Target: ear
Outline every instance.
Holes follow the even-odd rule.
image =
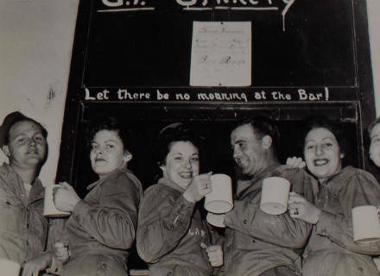
[[[159,166],[163,173],[167,172],[166,171],[166,166],[162,164]]]
[[[268,149],[270,148],[272,144],[272,140],[271,136],[267,135],[265,135],[262,139],[262,140],[261,144],[264,149]]]
[[[2,150],[7,157],[9,158],[10,157],[10,153],[9,148],[7,145],[3,145]]]
[[[125,152],[123,157],[126,163],[128,163],[131,159],[132,161],[133,156],[130,152],[127,151]]]
[[[342,159],[346,156],[345,155],[344,153],[340,153],[340,159]]]

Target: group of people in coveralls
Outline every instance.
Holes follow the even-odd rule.
[[[286,164],[280,164],[278,157],[280,137],[276,123],[267,118],[259,117],[237,123],[231,131],[230,138],[233,159],[238,169],[234,207],[224,217],[225,230],[221,231],[208,224],[203,215],[202,199],[211,191],[211,172],[201,173],[200,162],[204,150],[203,140],[185,123],[172,123],[158,132],[154,156],[163,176],[143,192],[141,183],[127,167],[132,157],[129,134],[117,120],[109,117],[97,122],[89,136],[89,156],[92,168],[99,180],[87,186],[88,193],[82,200],[70,184],[64,182],[56,186],[53,196],[56,208],[71,214],[67,219],[43,217],[44,188],[38,176],[47,156],[47,130],[37,121],[19,112],[13,112],[5,118],[0,128],[0,146],[10,161],[0,166],[0,258],[15,261],[22,266],[21,276],[53,274],[69,276],[128,275],[128,256],[135,243],[139,256],[149,265],[149,275],[196,276],[216,275],[233,276],[259,275],[264,276],[287,276],[291,275],[320,276],[365,276],[380,275],[376,265],[380,251],[380,240],[363,243],[354,242],[351,211],[353,207],[365,205],[380,206],[380,186],[374,176],[363,170],[349,166],[343,166],[344,153],[356,145],[346,145],[339,125],[322,117],[307,120],[303,144],[303,158],[288,158]],[[288,179],[291,185],[287,211],[279,215],[266,214],[259,208],[263,180],[271,176],[278,176]],[[369,126],[370,158],[376,166],[380,167],[380,119]]]

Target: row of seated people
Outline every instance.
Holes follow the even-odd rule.
[[[43,213],[44,190],[38,176],[47,154],[47,131],[40,123],[15,111],[6,117],[0,129],[0,145],[10,162],[0,167],[0,267],[4,272],[9,264],[19,264],[23,276],[35,276],[42,272],[67,276],[128,275],[128,256],[135,242],[139,256],[149,265],[149,275],[205,276],[210,275],[242,276],[249,275],[271,276],[277,275],[364,276],[379,275],[376,263],[380,250],[380,239],[375,239],[365,242],[355,242],[353,236],[352,208],[363,205],[380,206],[380,186],[374,177],[366,171],[350,166],[343,167],[342,160],[345,154],[339,127],[325,118],[315,118],[308,120],[304,138],[304,161],[299,158],[289,158],[286,164],[280,164],[278,157],[279,132],[275,123],[267,118],[259,117],[237,123],[230,135],[233,159],[239,171],[232,209],[223,215],[224,231],[219,231],[204,220],[201,202],[211,191],[211,172],[201,173],[200,162],[203,147],[201,138],[185,123],[174,123],[163,128],[158,135],[155,156],[163,177],[143,192],[141,181],[126,167],[132,158],[127,133],[116,119],[108,118],[96,124],[89,137],[91,166],[99,179],[88,186],[88,194],[82,200],[69,183],[60,183],[53,191],[54,204],[58,210],[70,213],[69,218],[46,218]],[[268,214],[259,209],[263,179],[276,175],[291,182],[287,211],[277,215]],[[370,158],[380,168],[380,120],[370,126]]]

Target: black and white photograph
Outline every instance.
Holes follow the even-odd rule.
[[[380,0],[0,0],[0,276],[11,276],[380,276],[380,93]]]

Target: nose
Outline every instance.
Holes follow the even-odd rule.
[[[234,159],[239,157],[241,153],[240,148],[236,145],[234,145],[233,148],[233,157]]]
[[[102,155],[103,153],[103,149],[99,147],[95,149],[94,148],[94,153],[97,155]]]
[[[323,153],[323,149],[322,145],[318,145],[316,146],[316,150],[315,154],[318,156],[322,154]]]
[[[35,146],[36,145],[36,141],[32,138],[29,138],[28,141],[28,145]]]
[[[184,167],[190,169],[191,169],[191,160],[185,160],[184,163]]]

